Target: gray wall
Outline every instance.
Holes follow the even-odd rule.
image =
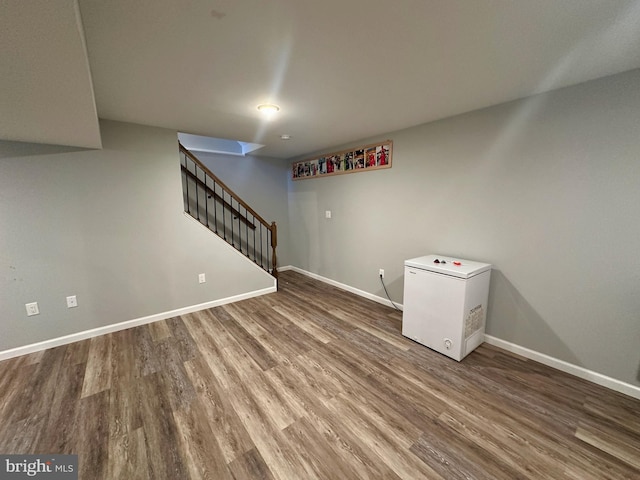
[[[278,245],[277,250],[278,266],[285,266],[290,264],[289,249],[289,228],[287,182],[289,170],[287,163],[281,159],[267,157],[226,155],[202,152],[192,152],[200,160],[231,189],[235,192],[269,223],[275,221],[278,228]]]
[[[0,351],[99,327],[215,300],[273,286],[272,278],[192,219],[184,215],[176,132],[115,122],[100,122],[104,149],[95,151],[6,142],[0,142],[0,267],[2,272],[0,294]],[[27,318],[24,303],[39,302],[41,315]],[[76,294],[79,307],[67,310],[65,298]],[[197,274],[207,273],[207,283],[198,285]]]
[[[636,70],[550,93],[325,150],[323,153],[389,138],[394,141],[392,169],[290,182],[289,203],[292,263],[301,268],[383,297],[377,270],[384,267],[391,297],[402,303],[403,260],[435,252],[493,263],[487,333],[497,337],[640,387],[640,213],[640,71]],[[332,210],[333,219],[324,219],[324,210]]]

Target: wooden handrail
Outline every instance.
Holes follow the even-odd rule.
[[[250,213],[254,216],[257,220],[268,228],[270,228],[270,224],[257,213],[223,182],[214,174],[196,157],[179,142],[180,151],[189,157],[193,161],[208,175],[213,178],[213,180],[234,197],[238,202],[241,205]]]
[[[238,217],[243,223],[253,230],[257,227],[251,222],[228,202],[222,197],[209,187],[204,181],[197,177],[194,173],[190,172],[186,166],[181,165],[181,169],[187,176],[191,178],[199,184],[205,189],[206,193],[212,196],[218,200],[230,210],[234,216]]]

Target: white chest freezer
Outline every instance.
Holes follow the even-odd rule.
[[[484,341],[484,334],[491,268],[490,264],[438,255],[429,255],[405,261],[402,335],[456,360],[460,361]]]

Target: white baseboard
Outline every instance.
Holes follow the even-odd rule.
[[[309,277],[315,279],[365,298],[389,307],[393,307],[392,303],[386,298],[375,295],[370,293],[333,280],[307,271],[294,266],[289,265],[284,267],[279,268],[279,272],[290,270],[300,273]],[[395,302],[393,303],[399,310],[403,310],[403,305]]]
[[[485,335],[485,340],[488,344],[496,346],[510,352],[570,374],[632,397],[640,399],[640,387],[635,386],[552,357],[506,341],[490,335]],[[280,268],[279,271],[292,270],[318,280],[385,305],[391,306],[390,302],[386,299],[335,281],[290,265],[285,267]],[[395,303],[401,310],[403,305]]]
[[[14,348],[0,352],[0,361],[19,356],[75,342],[110,333],[190,313],[227,304],[277,291],[275,286],[204,303],[139,318],[105,326],[68,335],[24,346]]]
[[[485,340],[488,344],[496,346],[505,350],[554,368],[592,382],[635,398],[640,399],[640,387],[635,386],[581,367],[521,346],[489,335],[485,335]]]

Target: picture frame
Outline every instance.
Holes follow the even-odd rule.
[[[356,147],[349,149],[331,153],[304,160],[293,162],[291,169],[292,179],[298,180],[331,176],[375,170],[391,168],[393,144],[392,139],[380,142]]]

